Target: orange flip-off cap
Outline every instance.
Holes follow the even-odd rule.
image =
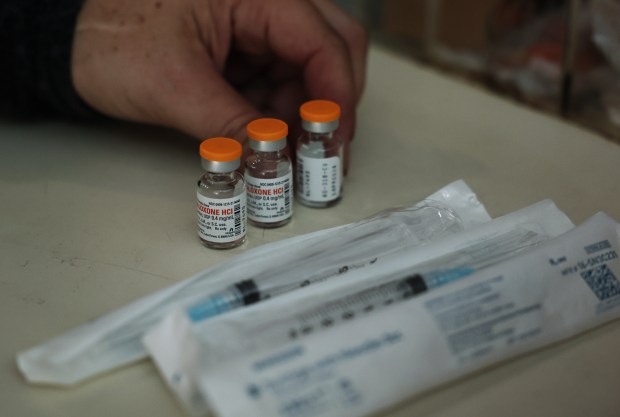
[[[266,141],[274,141],[282,139],[286,137],[288,133],[288,125],[284,122],[278,119],[270,118],[261,118],[251,122],[247,125],[246,130],[248,137],[255,140]]]
[[[304,103],[300,108],[300,115],[303,120],[320,123],[331,122],[340,118],[341,110],[339,105],[333,101],[325,100],[314,100]]]
[[[200,156],[205,159],[218,162],[226,162],[233,161],[240,158],[242,154],[242,147],[240,143],[233,139],[222,137],[215,137],[203,141],[200,146]]]

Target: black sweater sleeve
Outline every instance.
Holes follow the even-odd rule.
[[[71,75],[71,48],[78,14],[84,0],[0,0],[0,116],[39,117],[48,115],[87,118],[95,117],[96,113],[81,100],[73,85]]]

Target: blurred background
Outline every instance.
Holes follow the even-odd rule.
[[[336,0],[338,4],[367,28],[373,41],[386,45],[439,70],[452,74],[541,110],[564,118],[596,131],[613,140],[620,141],[620,0]]]

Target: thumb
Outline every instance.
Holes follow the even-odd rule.
[[[224,79],[211,62],[206,61],[201,65],[193,65],[185,67],[183,71],[174,71],[166,76],[167,81],[158,94],[158,104],[161,121],[170,127],[180,130],[200,139],[217,136],[223,136],[233,138],[243,143],[246,139],[245,130],[246,124],[257,118],[261,117],[260,112],[243,97]]]

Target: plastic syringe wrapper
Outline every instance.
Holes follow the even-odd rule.
[[[546,200],[475,227],[416,248],[403,248],[385,256],[382,260],[366,267],[350,271],[339,280],[331,280],[209,320],[196,320],[188,310],[180,309],[172,313],[145,337],[145,343],[166,381],[188,411],[197,416],[207,412],[207,404],[196,386],[202,372],[209,373],[210,367],[258,350],[281,346],[293,338],[301,340],[308,334],[339,327],[351,319],[375,314],[386,306],[457,281],[470,275],[476,271],[502,261],[571,230],[574,226],[565,214],[559,210],[551,200]]]
[[[173,309],[192,306],[211,294],[223,291],[241,280],[253,279],[270,296],[279,295],[311,283],[344,276],[343,263],[359,269],[375,262],[398,248],[420,246],[432,241],[490,220],[488,213],[464,181],[456,181],[433,194],[420,203],[408,208],[386,211],[368,219],[342,226],[284,240],[253,249],[169,287],[142,298],[119,309],[58,336],[40,345],[19,353],[17,357],[18,367],[28,381],[32,383],[71,385],[101,373],[145,358],[147,354],[141,342],[143,334]]]
[[[580,226],[535,248],[495,265],[487,267],[460,281],[334,328],[271,348],[266,348],[213,365],[200,374],[199,386],[217,417],[265,416],[344,417],[367,416],[403,401],[416,394],[510,358],[574,336],[589,329],[620,317],[620,259],[620,223],[600,212]]]

